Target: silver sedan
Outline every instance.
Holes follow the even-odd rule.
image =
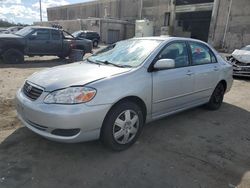
[[[191,108],[205,104],[208,109],[215,110],[219,109],[222,103],[224,95],[232,87],[232,67],[212,48],[206,43],[192,39],[169,37],[151,37],[149,38],[135,38],[119,42],[100,51],[82,62],[46,69],[30,76],[17,92],[16,99],[18,116],[25,126],[34,132],[51,140],[70,143],[94,140],[99,138],[109,147],[114,150],[124,150],[133,144],[138,138],[145,123]]]

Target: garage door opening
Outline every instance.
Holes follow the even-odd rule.
[[[207,42],[208,40],[209,30],[211,19],[211,17],[212,11],[203,11],[199,12],[193,12],[177,13],[176,18],[178,31],[182,31],[177,34],[180,36],[182,33],[181,32],[189,34],[189,37],[201,40]]]
[[[120,31],[119,30],[115,30],[109,29],[108,32],[108,39],[107,43],[110,44],[112,44],[118,41],[119,41]]]

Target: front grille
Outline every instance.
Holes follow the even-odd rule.
[[[242,67],[242,71],[250,71],[250,67]]]
[[[39,98],[43,91],[43,90],[35,86],[30,84],[26,81],[24,85],[22,91],[23,89],[23,92],[26,96],[32,100],[37,100],[35,99]]]

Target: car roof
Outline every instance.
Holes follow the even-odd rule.
[[[182,40],[189,41],[198,42],[206,44],[204,41],[199,40],[191,38],[179,37],[174,37],[166,35],[163,35],[161,36],[144,37],[136,37],[131,39],[146,40],[155,40],[170,41]]]
[[[97,33],[98,35],[98,32],[94,31],[86,30],[82,30],[82,32],[89,33]]]
[[[43,26],[26,26],[28,27],[36,29],[48,29],[57,30],[61,30],[58,28],[51,27]]]

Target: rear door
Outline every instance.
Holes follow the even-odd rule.
[[[152,73],[153,81],[152,114],[152,118],[157,118],[165,115],[165,114],[173,112],[180,109],[184,108],[192,103],[192,96],[194,88],[194,81],[193,74],[190,69],[190,65],[187,45],[185,41],[178,42],[173,42],[165,47],[160,53],[156,59],[156,61],[160,59],[171,59],[175,60],[175,64],[176,64],[175,68],[168,69],[164,70],[155,71]]]
[[[28,37],[27,41],[28,45],[28,53],[31,54],[38,54],[36,55],[43,54],[51,54],[52,46],[51,48],[50,39],[50,30],[48,29],[35,29]]]
[[[212,93],[218,82],[219,76],[219,64],[218,64],[215,56],[211,49],[206,45],[202,43],[198,42],[188,42],[190,47],[191,54],[192,60],[192,70],[194,73],[195,84],[194,85],[194,92],[195,92],[194,96],[197,102],[199,101],[208,100]]]

